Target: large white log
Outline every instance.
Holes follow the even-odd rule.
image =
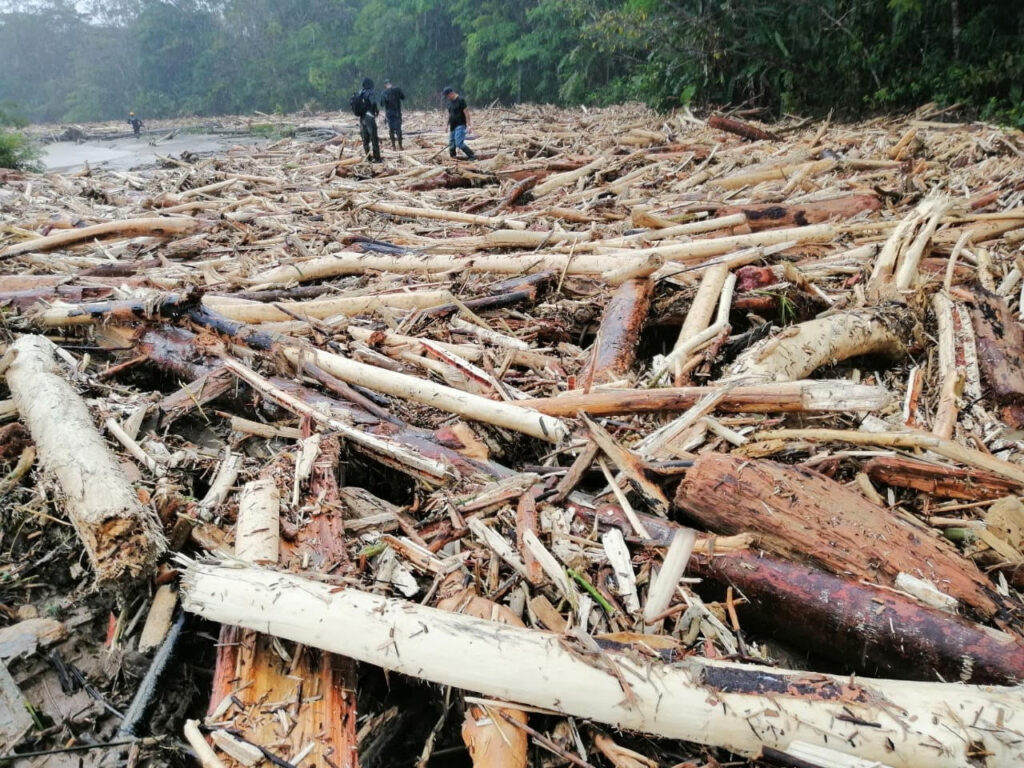
[[[13,399],[35,443],[42,468],[55,477],[60,489],[59,498],[86,549],[100,586],[109,586],[138,579],[149,572],[167,545],[161,527],[152,511],[141,503],[134,489],[97,429],[83,400],[62,376],[54,359],[55,346],[44,336],[25,335],[18,338],[10,347],[15,356],[6,373]]]
[[[292,575],[238,564],[183,562],[184,608],[209,620],[251,628],[433,682],[629,729],[726,748],[743,755],[754,755],[765,745],[784,750],[795,739],[900,768],[1006,768],[1024,764],[1024,689],[852,678],[717,662],[692,657],[669,666],[639,655],[608,653],[598,662],[568,647],[564,636],[514,627],[322,583]]]

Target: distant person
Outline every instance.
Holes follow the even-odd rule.
[[[141,129],[143,125],[142,121],[135,115],[133,110],[129,114],[128,122],[131,126],[135,137],[139,137]]]
[[[470,119],[466,101],[452,87],[445,87],[441,94],[445,97],[448,114],[449,144],[449,157],[456,158],[456,149],[461,149],[469,160],[476,160],[476,155],[465,143],[466,134],[470,129]]]
[[[402,107],[401,103],[405,96],[401,88],[394,87],[391,80],[387,78],[384,82],[385,87],[379,102],[384,109],[389,132],[389,136],[393,151],[396,147],[397,138],[397,149],[403,150],[402,121]]]
[[[359,118],[360,131],[365,155],[369,158],[372,149],[372,162],[379,163],[381,159],[376,119],[379,111],[374,91],[374,85],[373,80],[367,77],[362,82],[362,89],[350,98],[350,105],[354,114]]]

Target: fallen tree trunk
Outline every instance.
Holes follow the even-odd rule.
[[[739,611],[753,614],[759,625],[776,632],[781,639],[840,663],[843,671],[870,674],[894,674],[900,678],[957,680],[979,684],[1013,684],[1024,680],[1024,646],[1019,638],[976,625],[958,616],[919,603],[903,594],[829,574],[814,568],[777,559],[751,550],[713,556],[693,558],[689,571],[734,587],[750,602]]]
[[[635,360],[637,347],[647,317],[655,282],[647,278],[630,279],[621,284],[605,307],[599,329],[588,364],[577,379],[577,389],[582,382],[587,389],[592,386],[620,380],[627,377]]]
[[[124,587],[149,575],[167,545],[160,524],[150,509],[141,503],[134,489],[93,423],[92,417],[82,399],[61,375],[54,360],[55,346],[45,337],[26,335],[18,338],[9,349],[15,356],[7,371],[7,382],[21,417],[31,433],[42,468],[55,477],[62,493],[61,501],[86,550],[100,586]]]
[[[974,290],[974,303],[969,310],[976,336],[978,362],[989,393],[1002,408],[1003,420],[1018,428],[1024,424],[1024,373],[1021,356],[1024,352],[1024,329],[1002,298],[992,294],[979,287]]]
[[[782,382],[805,378],[822,366],[860,355],[879,354],[894,358],[905,356],[904,337],[909,335],[905,311],[866,311],[858,310],[839,313],[808,321],[786,329],[775,336],[753,345],[741,354],[732,365],[724,381],[741,381],[745,383]]]
[[[1024,726],[1024,690],[841,677],[715,662],[693,656],[668,666],[628,654],[602,653],[598,664],[555,635],[501,624],[303,579],[293,575],[235,565],[183,563],[183,606],[207,619],[252,628],[427,680],[629,729],[716,746],[750,757],[766,746],[784,749],[793,739],[821,745],[898,768],[970,768],[983,751],[988,768],[1008,768],[1024,761],[1024,743],[1016,735]]]
[[[32,239],[12,245],[0,251],[0,259],[6,259],[23,254],[45,252],[95,239],[118,238],[128,238],[144,236],[166,237],[196,233],[203,223],[194,218],[159,218],[143,218],[106,222],[78,229],[66,230],[54,235]]]
[[[766,537],[762,542],[764,548],[786,557],[808,560],[831,572],[892,586],[900,572],[925,578],[987,619],[997,614],[1000,604],[988,582],[972,563],[966,562],[949,543],[927,534],[845,486],[813,470],[738,456],[712,453],[698,456],[677,489],[675,506],[713,532],[727,534],[750,532]]]
[[[993,500],[1012,495],[1020,495],[1024,489],[1024,484],[987,471],[958,468],[899,456],[874,457],[862,469],[872,480],[891,486],[916,490],[933,496],[971,501]]]

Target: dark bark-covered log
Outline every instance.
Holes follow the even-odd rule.
[[[847,219],[866,211],[878,211],[881,207],[878,198],[872,195],[852,195],[844,197],[795,205],[773,204],[757,204],[722,207],[717,212],[717,216],[726,216],[742,212],[746,217],[749,228],[753,231],[783,227],[803,226],[841,219]]]
[[[517,204],[521,197],[537,184],[541,177],[538,175],[531,175],[518,181],[510,189],[496,210],[501,211],[509,207]]]
[[[931,581],[937,588],[959,600],[985,619],[998,614],[1001,604],[985,577],[948,543],[911,524],[845,486],[813,470],[723,454],[705,454],[698,457],[677,490],[675,501],[677,507],[715,533],[751,532],[761,537],[764,548],[784,557],[807,560],[831,572],[892,586],[900,572]]]
[[[982,470],[958,468],[947,465],[940,465],[900,456],[874,457],[862,468],[872,480],[892,486],[917,490],[932,496],[972,501],[993,500],[1009,495],[1020,494],[1024,487],[1010,479]]]
[[[525,276],[501,281],[489,287],[489,295],[463,301],[463,305],[474,312],[496,309],[523,303],[531,303],[537,300],[539,287],[555,278],[558,273],[548,270]],[[445,304],[419,310],[422,316],[436,316],[454,313],[460,309],[456,304]]]
[[[1013,427],[1018,428],[1024,425],[1020,418],[1020,409],[1024,403],[1024,330],[1003,299],[979,287],[974,290],[974,303],[970,310],[976,336],[978,360],[989,393],[1003,409],[1003,415]]]
[[[923,605],[900,593],[836,576],[814,568],[778,559],[750,550],[711,557],[697,555],[691,560],[690,569],[697,575],[735,587],[750,603],[740,609],[741,615],[750,613],[755,622],[789,643],[841,663],[843,671],[924,680],[940,679],[985,684],[1015,684],[1024,679],[1024,644],[1013,635],[993,632],[955,615]]]
[[[165,426],[195,410],[200,408],[236,387],[236,379],[230,372],[222,368],[216,368],[189,382],[182,382],[179,390],[161,399],[157,405],[162,415],[161,424]]]
[[[615,291],[605,308],[590,359],[577,380],[578,387],[582,384],[586,386],[603,384],[627,377],[635,360],[638,343],[647,318],[655,282],[649,278],[635,278],[622,283]]]
[[[456,173],[452,173],[446,171],[419,182],[413,184],[407,187],[410,191],[428,191],[442,189],[467,188],[481,185],[478,181]]]
[[[717,115],[711,115],[707,121],[708,127],[729,132],[752,141],[764,140],[773,141],[779,140],[778,136],[748,123],[735,119]]]

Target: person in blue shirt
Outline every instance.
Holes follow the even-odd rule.
[[[446,100],[446,106],[448,113],[449,145],[449,155],[453,158],[457,157],[456,150],[461,149],[469,160],[476,160],[476,155],[465,143],[466,134],[470,129],[470,118],[466,101],[452,87],[444,87],[442,94]]]

